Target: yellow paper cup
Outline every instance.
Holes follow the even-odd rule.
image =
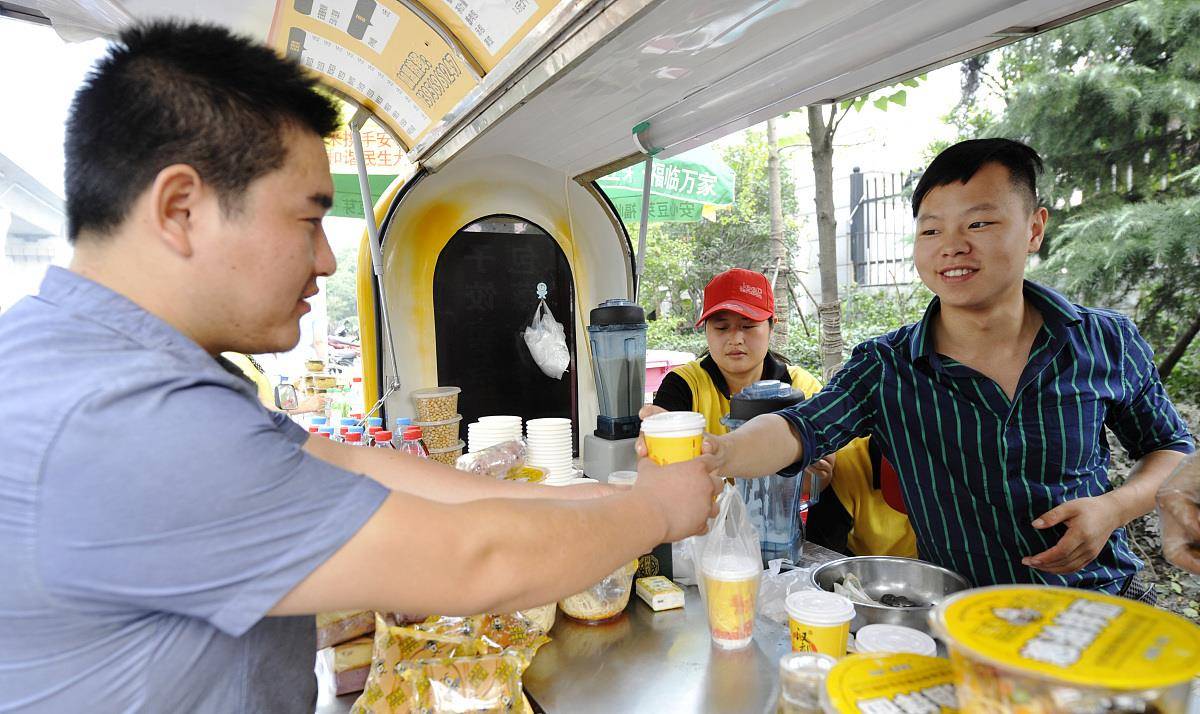
[[[719,558],[703,564],[702,569],[705,586],[708,619],[713,643],[722,649],[740,649],[750,644],[753,634],[757,597],[761,575],[761,564],[752,558],[735,556]]]
[[[846,654],[850,624],[855,614],[854,605],[848,598],[832,593],[815,590],[806,590],[793,593],[786,598],[785,606],[788,613],[792,650],[796,652],[814,652],[840,658]]]
[[[706,423],[704,416],[696,412],[664,412],[650,417],[643,421],[641,426],[650,459],[659,465],[663,465],[687,461],[701,455],[703,436]]]

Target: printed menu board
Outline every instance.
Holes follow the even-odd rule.
[[[322,75],[325,82],[371,110],[410,148],[478,83],[457,51],[420,17],[398,2],[367,0],[281,0],[276,6],[269,42],[278,51]]]
[[[450,29],[486,71],[490,71],[557,4],[557,0],[423,0],[423,5]]]

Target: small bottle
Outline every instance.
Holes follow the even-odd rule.
[[[321,427],[327,426],[329,422],[328,417],[321,415],[311,416],[309,420],[310,431],[313,431],[312,427],[317,427],[316,431],[319,431]]]
[[[336,433],[340,436],[340,440],[344,441],[346,436],[349,431],[350,427],[355,426],[355,420],[350,417],[342,417],[340,420],[340,425]]]
[[[384,428],[383,419],[380,417],[368,417],[366,420],[366,425],[368,428],[372,427],[377,427]]]
[[[317,436],[323,438],[331,438],[332,434],[328,431],[321,431],[317,433]]]
[[[382,431],[382,426],[369,426],[367,429],[367,438],[369,445],[375,445],[378,433]],[[386,432],[389,434],[392,432]]]
[[[420,428],[415,426],[409,426],[404,429],[402,444],[398,450],[424,458],[428,458],[428,451],[421,439],[421,435]]]
[[[333,439],[334,434],[334,428],[331,426],[325,426],[321,427],[318,427],[318,435]]]
[[[364,407],[364,386],[362,377],[353,377],[349,389],[348,398],[351,406],[352,412],[360,412]],[[358,413],[357,418],[361,419],[362,415]]]
[[[386,449],[395,450],[396,448],[392,441],[392,432],[384,430],[379,430],[374,433],[374,439],[373,446]]]
[[[365,445],[362,440],[363,436],[362,432],[351,432],[346,434],[345,439],[345,443],[351,446],[355,446],[360,447]]]

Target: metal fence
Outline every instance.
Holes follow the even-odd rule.
[[[849,177],[851,214],[849,227],[850,255],[855,283],[861,286],[885,286],[910,283],[917,278],[912,259],[913,225],[910,200],[912,191],[920,177],[919,172],[863,172],[856,166]]]

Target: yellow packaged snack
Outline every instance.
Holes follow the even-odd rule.
[[[944,601],[931,614],[931,625],[949,648],[964,712],[995,714],[1185,714],[1191,679],[1200,673],[1200,627],[1168,612],[1130,600],[1089,591],[1039,586],[998,586],[963,592]]]
[[[466,618],[430,618],[423,623],[406,627],[388,626],[382,618],[377,617],[371,668],[364,691],[350,710],[356,714],[402,714],[432,711],[448,713],[527,713],[532,711],[523,694],[521,679],[538,648],[549,640],[523,616],[516,614],[478,616]]]
[[[826,682],[829,709],[840,714],[876,714],[880,712],[921,712],[929,714],[947,714],[958,712],[953,669],[945,659],[910,654],[876,655],[856,654],[844,657],[829,672]]]

